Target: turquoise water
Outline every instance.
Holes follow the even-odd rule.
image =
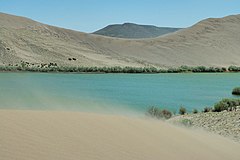
[[[167,108],[173,111],[178,110],[179,106],[184,105],[190,112],[193,108],[202,109],[207,106],[212,106],[216,102],[223,98],[232,97],[231,90],[235,87],[240,85],[240,73],[212,73],[208,74],[204,73],[192,74],[55,74],[33,73],[0,73],[0,108],[7,109],[11,109],[64,110],[91,111],[115,113],[128,113],[135,112],[144,113],[147,107],[152,105]]]

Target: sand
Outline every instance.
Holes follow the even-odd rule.
[[[240,154],[240,144],[216,135],[203,132],[199,132],[177,127],[160,121],[151,120],[143,118],[132,118],[113,115],[105,115],[88,113],[72,112],[50,111],[32,111],[0,110],[0,160],[75,160],[79,159],[84,160],[142,160],[154,160],[158,159],[175,160],[185,159],[198,160],[224,160],[228,159],[235,160],[239,160]]]
[[[133,40],[107,37],[70,30],[47,25],[21,17],[0,13],[0,65],[7,64],[19,64],[21,60],[37,64],[42,63],[56,63],[63,66],[137,66],[135,67],[152,66],[165,68],[174,67],[178,67],[182,65],[197,66],[203,65],[208,66],[228,67],[231,65],[240,65],[240,58],[239,54],[240,46],[240,15],[235,15],[217,19],[206,19],[188,28],[180,30],[169,35],[149,39]],[[76,58],[76,61],[69,61],[68,58]]]

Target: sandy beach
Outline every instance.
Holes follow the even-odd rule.
[[[74,112],[48,111],[34,111],[0,110],[0,154],[2,160],[51,160],[55,159],[60,160],[74,160],[78,159],[85,160],[91,160],[95,159],[100,160],[124,160],[147,160],[161,159],[174,160],[184,159],[199,160],[224,160],[229,159],[234,160],[238,160],[240,156],[239,150],[240,144],[225,138],[212,134],[178,127],[159,121],[142,118],[136,118],[124,117],[113,115],[108,115]]]

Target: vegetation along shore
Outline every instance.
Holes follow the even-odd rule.
[[[184,107],[180,107],[179,110],[179,114],[173,113],[172,112],[165,109],[162,109],[158,107],[151,107],[146,111],[146,115],[153,118],[164,120],[173,124],[180,125],[197,129],[201,129],[212,132],[231,139],[237,142],[240,142],[240,99],[222,99],[222,100],[218,102],[212,107],[206,107],[201,111],[196,110],[198,109],[193,109],[192,112],[187,112],[187,111]]]
[[[212,67],[198,66],[194,67],[188,66],[182,66],[175,68],[171,68],[165,69],[154,67],[129,67],[131,66],[122,67],[118,66],[114,67],[97,67],[75,66],[58,66],[57,63],[41,64],[37,64],[26,62],[22,62],[19,64],[10,64],[2,66],[0,66],[0,72],[6,72],[4,71],[13,72],[21,71],[38,72],[65,72],[86,73],[188,73],[186,72],[195,73],[211,73],[232,72],[240,72],[240,67],[236,66],[231,66],[227,68],[225,67]]]

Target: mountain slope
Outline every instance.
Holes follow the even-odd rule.
[[[235,15],[217,19],[207,19],[200,22],[189,28],[183,29],[177,32],[160,37],[148,39],[133,40],[114,38],[84,33],[46,25],[21,17],[14,16],[6,14],[0,14],[0,64],[14,64],[19,63],[23,60],[32,63],[56,63],[63,66],[140,66],[173,67],[184,65],[196,66],[200,65],[209,66],[219,66],[240,65],[240,15]],[[76,61],[69,61],[68,58],[76,58]]]
[[[123,38],[135,39],[146,38],[152,38],[164,35],[170,33],[174,32],[180,29],[180,28],[159,27],[148,25],[141,25],[130,23],[126,23],[122,24],[110,25],[93,33],[94,34],[95,34],[112,37]]]

